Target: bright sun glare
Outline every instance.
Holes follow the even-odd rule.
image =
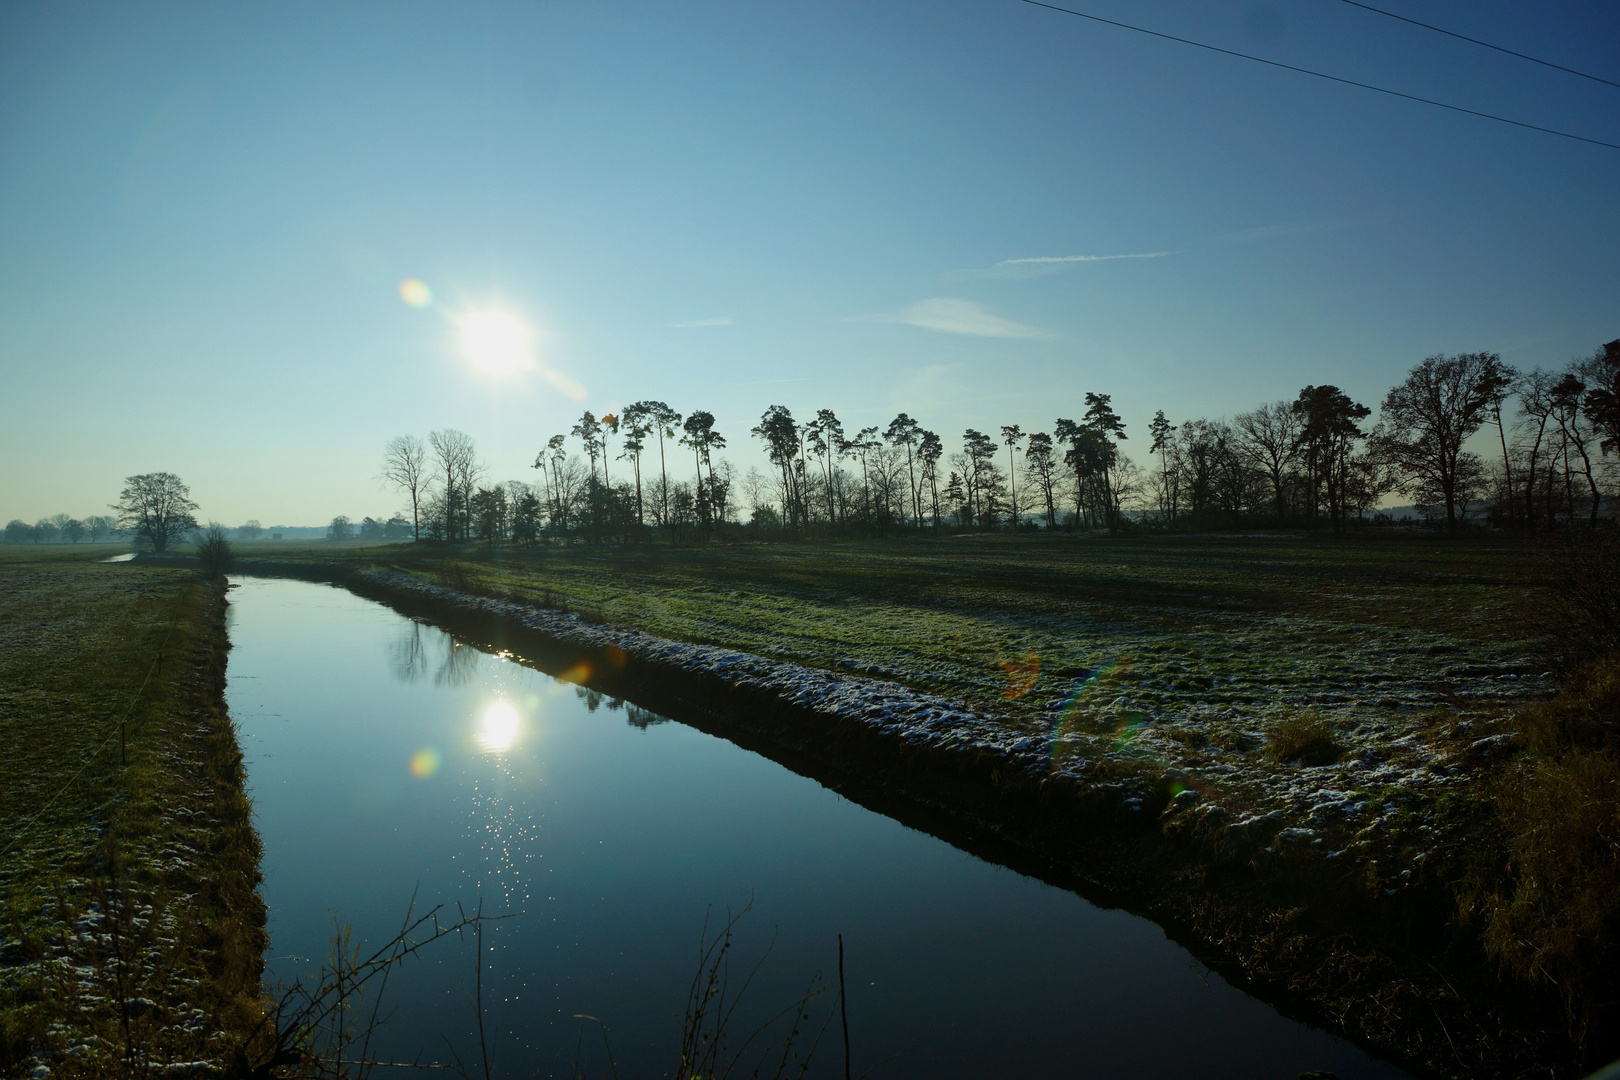
[[[498,312],[480,312],[465,316],[461,321],[462,345],[467,358],[480,369],[495,374],[510,373],[530,366],[533,362],[529,352],[530,332],[520,321],[509,315]]]
[[[521,722],[519,714],[512,704],[504,700],[498,700],[491,703],[482,713],[477,736],[479,743],[487,750],[498,752],[507,750],[514,744],[519,733]]]

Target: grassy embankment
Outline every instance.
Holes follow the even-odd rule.
[[[169,1062],[225,1062],[258,1015],[264,911],[256,894],[258,843],[241,785],[241,757],[222,702],[226,650],[223,589],[192,570],[111,565],[96,560],[121,548],[0,548],[0,798],[0,1073],[14,1075],[43,1062],[57,1076],[140,1073]]]
[[[908,542],[520,552],[288,545],[263,553],[279,560],[391,566],[464,590],[578,611],[592,620],[890,680],[959,699],[1010,728],[1052,737],[1054,759],[1080,755],[1159,780],[1167,795],[1151,824],[1170,846],[1078,838],[1073,850],[1091,881],[1099,880],[1250,984],[1438,1075],[1568,1073],[1604,1049],[1579,1030],[1600,987],[1567,958],[1571,939],[1589,942],[1607,910],[1577,865],[1570,884],[1587,905],[1582,928],[1544,913],[1563,901],[1525,887],[1523,850],[1537,847],[1523,807],[1547,791],[1525,782],[1546,772],[1525,720],[1554,689],[1532,635],[1548,575],[1544,548],[1523,541],[1377,535],[1356,537],[1130,539],[973,537]],[[1570,1039],[1546,971],[1524,956],[1562,957],[1555,971],[1577,1032]]]

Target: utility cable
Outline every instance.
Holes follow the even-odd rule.
[[[1030,5],[1108,25],[1295,72],[1453,111],[1620,151],[1620,144],[1608,142],[1450,104],[1240,52],[1054,5],[1036,0],[1021,0]]]
[[[1343,2],[1362,9],[1509,55],[1620,89],[1620,83],[1541,59],[1426,23],[1354,0],[1343,0]]]

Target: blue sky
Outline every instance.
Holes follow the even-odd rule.
[[[589,408],[599,414],[641,397],[716,413],[741,468],[762,460],[747,432],[768,405],[836,409],[850,431],[907,411],[956,447],[964,427],[1041,429],[1082,411],[1085,391],[1112,393],[1141,460],[1154,409],[1176,420],[1222,416],[1329,381],[1370,405],[1423,356],[1488,348],[1519,366],[1558,365],[1620,335],[1620,153],[1195,50],[1015,2],[820,3],[743,4],[5,5],[0,24],[0,518],[99,513],[130,473],[169,470],[189,481],[203,517],[293,524],[392,511],[398,502],[372,480],[389,436],[452,426],[475,436],[492,479],[531,479],[535,450]],[[1086,0],[1081,11],[1618,143],[1620,92],[1327,0],[1254,3]],[[1398,12],[1620,82],[1620,10],[1613,5],[1386,0]],[[495,375],[467,362],[457,320],[494,310],[532,329],[535,369]],[[411,308],[396,290],[409,277],[432,288],[432,306]]]

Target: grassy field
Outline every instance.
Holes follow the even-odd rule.
[[[100,1075],[128,1056],[147,1064],[217,1060],[255,1017],[263,917],[254,894],[258,848],[239,783],[239,754],[217,700],[224,660],[221,591],[192,571],[105,564],[98,560],[123,548],[0,546],[0,797],[0,1071],[12,1076],[46,1062],[56,1075]]]

